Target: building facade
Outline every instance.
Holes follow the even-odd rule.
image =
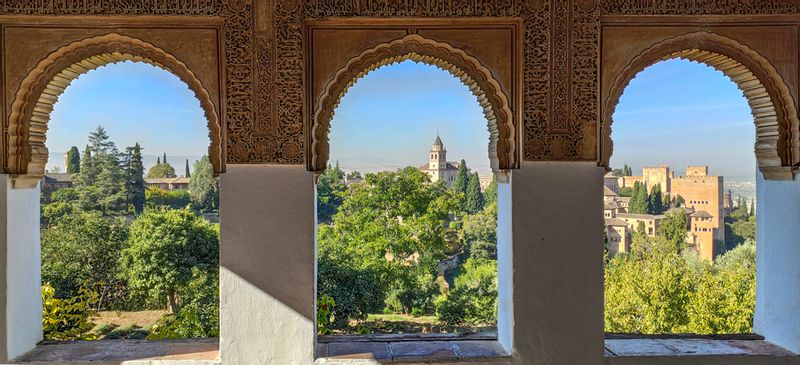
[[[458,172],[459,164],[458,162],[447,162],[447,151],[438,133],[429,153],[429,159],[428,163],[418,168],[429,175],[432,182],[444,181],[447,186],[452,185]]]
[[[655,167],[643,167],[641,176],[604,177],[604,191],[606,230],[607,236],[613,228],[607,219],[620,219],[628,224],[628,233],[635,231],[640,222],[644,223],[646,233],[651,236],[656,236],[660,221],[664,219],[665,215],[633,214],[626,212],[630,198],[610,194],[616,184],[619,189],[632,187],[637,182],[646,184],[649,193],[655,185],[659,185],[663,194],[668,194],[671,199],[682,199],[684,211],[687,216],[687,242],[694,246],[701,258],[708,261],[713,260],[725,243],[724,230],[725,204],[723,176],[708,176],[708,166],[688,166],[684,176],[674,176],[674,170],[666,165]]]

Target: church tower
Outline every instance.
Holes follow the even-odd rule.
[[[447,168],[446,151],[442,142],[438,134],[432,146],[430,151],[429,162],[428,170],[442,170]]]

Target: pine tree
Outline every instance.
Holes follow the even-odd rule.
[[[191,177],[189,165],[188,158],[185,161],[185,173],[184,177],[189,178]]]
[[[146,185],[144,179],[144,170],[140,146],[137,142],[133,147],[127,147],[127,157],[125,173],[126,177],[125,187],[128,204],[132,205],[137,215],[143,212],[145,204],[145,195]]]
[[[103,128],[99,126],[89,137],[90,144],[86,149],[81,164],[81,172],[77,177],[75,184],[79,194],[79,205],[84,210],[98,210],[103,213],[107,213],[125,208],[125,180],[123,171],[120,161],[120,153]]]
[[[660,214],[664,211],[662,197],[661,188],[660,184],[656,184],[652,189],[648,197],[648,210],[649,214]]]
[[[477,171],[476,173],[471,174],[467,186],[465,200],[465,211],[473,215],[483,209],[484,203],[484,198],[480,188],[480,184],[479,177]]]
[[[72,174],[80,173],[80,160],[81,158],[79,150],[76,146],[72,146],[67,153],[66,159],[67,161],[66,172]]]

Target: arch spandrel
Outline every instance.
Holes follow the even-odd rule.
[[[490,71],[476,59],[465,52],[448,44],[429,39],[416,34],[411,34],[404,37],[387,43],[383,43],[365,51],[348,61],[325,86],[322,94],[315,105],[309,128],[309,149],[307,166],[310,171],[321,172],[326,168],[329,156],[329,146],[328,135],[334,112],[344,94],[362,77],[377,68],[407,60],[429,64],[449,72],[465,84],[476,97],[484,112],[490,137],[488,151],[492,169],[496,172],[517,168],[519,163],[516,143],[518,132],[508,97]]]
[[[730,78],[743,93],[749,104],[754,120],[756,131],[755,153],[758,166],[766,179],[783,180],[793,179],[800,156],[800,124],[798,120],[796,103],[785,81],[773,65],[765,58],[755,51],[733,39],[706,31],[697,31],[676,36],[657,42],[636,55],[622,70],[614,80],[607,97],[603,100],[600,130],[600,165],[608,167],[614,144],[611,138],[613,114],[625,88],[636,75],[647,67],[661,61],[678,58],[705,64],[721,72]]]
[[[74,79],[87,72],[106,65],[123,61],[144,62],[163,69],[174,74],[187,84],[199,101],[208,122],[210,142],[209,157],[216,175],[224,171],[224,156],[221,143],[222,129],[220,116],[208,92],[202,83],[185,64],[164,50],[142,40],[115,33],[82,39],[61,47],[40,61],[36,66],[22,81],[16,93],[12,104],[7,131],[7,151],[6,172],[12,175],[15,188],[33,188],[44,175],[48,154],[46,143],[46,134],[52,110],[59,97]]]

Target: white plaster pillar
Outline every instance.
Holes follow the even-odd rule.
[[[498,341],[508,353],[513,353],[514,327],[514,309],[513,296],[514,292],[513,273],[513,251],[512,184],[510,175],[509,182],[497,182],[498,221],[497,234],[498,302],[498,321],[497,325]]]
[[[592,162],[523,162],[521,168],[513,172],[512,208],[513,212],[513,277],[514,345],[516,362],[522,364],[556,365],[571,364],[589,365],[602,364],[604,358],[603,293],[602,194],[604,170]]]
[[[4,362],[17,357],[32,349],[43,339],[42,328],[40,224],[40,188],[26,189],[13,189],[10,175],[0,175],[0,226],[2,241],[0,251],[0,284],[0,307],[3,311],[0,320],[0,361]]]
[[[220,245],[221,335],[220,341],[221,361],[226,364],[310,364],[314,362],[315,330],[314,310],[315,256],[314,238],[315,224],[314,174],[299,166],[229,165],[220,180],[220,222],[221,240]]]
[[[800,353],[800,179],[789,181],[764,180],[763,175],[758,171],[756,175],[757,225],[756,306],[754,322],[754,330],[771,342],[795,353]]]

